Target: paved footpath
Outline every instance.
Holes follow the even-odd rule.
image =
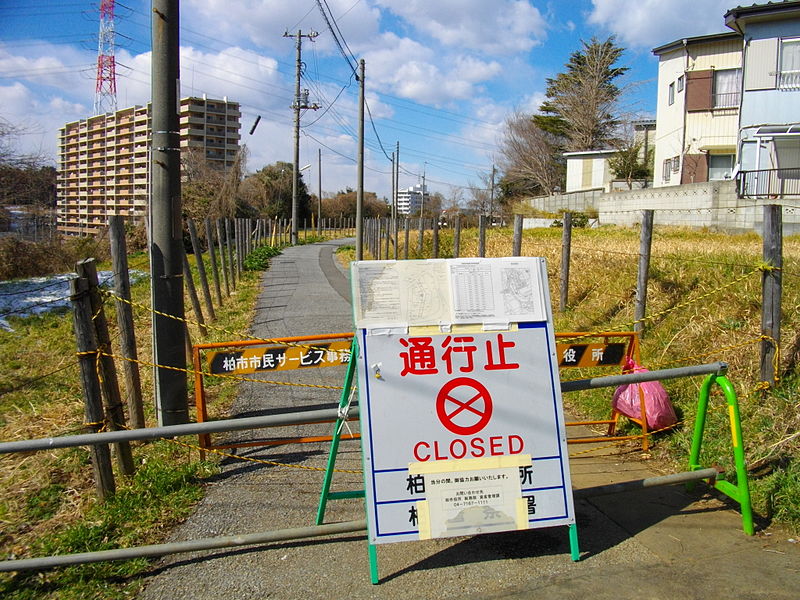
[[[338,598],[438,598],[657,599],[796,599],[800,588],[800,545],[776,529],[749,538],[742,533],[740,514],[700,487],[690,495],[680,485],[583,500],[576,503],[582,561],[572,563],[565,527],[451,539],[382,545],[378,549],[381,585],[369,584],[366,540],[361,534],[172,556],[154,564],[139,600],[236,600]],[[194,515],[174,531],[172,541],[312,525],[315,516],[322,475],[321,471],[226,459],[221,474],[212,480]],[[335,242],[287,248],[265,275],[251,334],[266,337],[352,331],[347,278],[334,262]],[[338,391],[249,383],[243,385],[231,413],[242,416],[330,406],[338,402]],[[615,448],[580,454],[586,447],[570,445],[573,485],[580,488],[654,475],[636,453],[619,454]],[[320,469],[326,463],[326,443],[239,449],[240,456]],[[326,522],[363,519],[363,500],[344,500],[330,502]],[[319,385],[341,385],[341,368],[289,372],[292,380]],[[337,467],[346,470],[361,469],[358,442],[344,442]],[[241,436],[284,436],[328,433],[331,426],[295,427],[272,433],[269,429]],[[336,473],[333,489],[360,489],[359,473]]]

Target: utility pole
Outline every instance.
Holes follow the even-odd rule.
[[[320,236],[321,234],[321,218],[322,196],[322,170],[321,151],[321,147],[318,151],[318,200],[317,223],[317,235]]]
[[[356,260],[363,260],[363,221],[364,179],[364,141],[365,99],[365,62],[362,58],[359,63],[360,69],[358,78],[360,83],[359,100],[359,116],[358,149],[357,178],[356,224]]]
[[[309,106],[308,101],[309,90],[303,90],[302,96],[300,87],[302,70],[301,50],[303,37],[313,41],[319,34],[313,31],[304,35],[299,29],[295,35],[285,32],[283,37],[296,37],[296,74],[294,102],[291,107],[294,111],[294,149],[293,172],[292,199],[291,222],[291,244],[295,246],[298,242],[298,211],[299,177],[300,125],[301,110],[306,109],[316,110],[320,107],[315,104]]]
[[[395,177],[396,161],[396,157],[394,152],[392,152],[391,159],[392,166],[391,175],[391,207],[390,214],[393,221],[396,217],[396,198]]]
[[[395,169],[393,175],[395,195],[394,196],[393,201],[395,208],[395,218],[399,217],[398,216],[398,211],[397,211],[399,196],[399,182],[400,160],[400,142],[398,141],[396,142],[395,165],[394,163]]]
[[[149,216],[150,241],[151,283],[153,318],[152,328],[155,381],[155,397],[159,426],[187,423],[188,419],[188,404],[186,367],[183,286],[183,247],[181,211],[180,143],[178,105],[179,61],[179,0],[152,0],[152,123],[151,192]]]

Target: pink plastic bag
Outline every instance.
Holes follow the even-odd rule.
[[[628,384],[620,386],[615,390],[612,401],[612,409],[630,418],[641,420],[641,402],[639,392],[640,385],[644,395],[645,409],[648,430],[659,430],[673,425],[677,422],[677,418],[669,398],[668,394],[659,381],[652,381],[639,384]],[[625,368],[625,372],[647,372],[648,370],[629,359]]]

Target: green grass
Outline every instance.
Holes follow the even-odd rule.
[[[117,493],[104,504],[96,501],[88,450],[80,448],[5,456],[0,463],[0,544],[4,558],[25,558],[162,542],[172,525],[185,518],[202,495],[202,479],[215,471],[213,464],[198,462],[198,453],[166,441],[132,445],[137,472],[129,481],[117,473]],[[63,312],[10,320],[14,332],[0,332],[0,439],[6,441],[75,434],[83,431],[83,403],[70,313]],[[149,567],[146,560],[104,563],[32,573],[0,575],[0,598],[129,598],[141,584],[134,576]],[[218,321],[208,324],[208,336],[202,337],[189,302],[184,303],[193,341],[221,341],[246,338],[259,288],[260,273],[245,270],[229,297],[224,295],[222,306],[215,305]],[[144,280],[132,286],[133,310],[139,357],[145,363],[152,361],[149,281]],[[236,393],[235,381],[207,378],[206,398],[212,418],[224,414]],[[140,366],[147,425],[155,425],[151,368],[144,364]],[[115,347],[118,335],[114,300],[107,299],[104,308]],[[129,255],[130,267],[145,271],[149,270],[146,253]],[[188,374],[190,413],[193,413],[192,376]],[[193,274],[197,283],[195,257],[190,256]],[[210,262],[206,256],[206,270],[211,280]]]

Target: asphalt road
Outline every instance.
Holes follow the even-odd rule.
[[[582,500],[575,503],[582,560],[571,562],[566,528],[543,529],[472,537],[381,545],[378,549],[380,586],[369,583],[366,537],[362,534],[179,555],[155,562],[139,600],[177,600],[293,598],[488,598],[699,599],[736,597],[740,599],[795,599],[800,588],[800,545],[778,530],[760,531],[754,538],[742,534],[740,514],[701,486],[691,494],[675,486]],[[314,521],[322,477],[321,471],[295,467],[324,467],[327,443],[239,449],[240,456],[296,465],[292,468],[226,458],[222,473],[209,482],[207,494],[192,517],[174,531],[173,541],[312,525]],[[347,279],[333,260],[334,242],[285,249],[265,275],[251,334],[266,338],[353,330]],[[611,449],[582,453],[586,448],[571,446],[571,477],[577,489],[654,475],[637,451]],[[231,413],[242,416],[334,405],[339,399],[335,390],[252,383],[244,384]],[[321,385],[341,385],[342,368],[328,368],[276,374],[270,378]],[[339,500],[330,502],[326,522],[360,519],[364,516],[363,500]],[[343,441],[337,465],[342,470],[360,470],[361,461],[358,443]],[[362,481],[359,473],[335,473],[334,490],[360,489]],[[330,425],[288,427],[275,436],[328,434]]]

